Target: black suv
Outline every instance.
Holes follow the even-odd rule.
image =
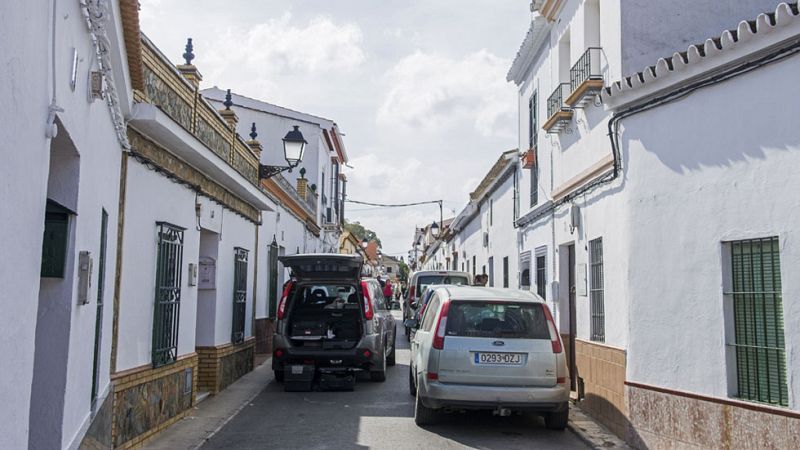
[[[276,380],[283,381],[285,366],[313,364],[317,368],[336,368],[346,371],[368,370],[373,381],[385,381],[386,367],[394,364],[396,327],[395,322],[376,279],[361,279],[362,258],[357,255],[320,254],[300,254],[278,258],[293,272],[293,279],[286,286],[278,306],[276,331],[274,335],[272,364]]]

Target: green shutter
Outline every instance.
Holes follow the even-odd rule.
[[[731,252],[735,340],[738,395],[743,399],[784,406],[788,406],[788,391],[786,379],[786,365],[778,237],[731,242]]]

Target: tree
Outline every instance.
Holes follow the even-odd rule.
[[[399,261],[399,278],[402,280],[407,281],[409,272],[409,268],[407,264],[403,261]]]
[[[374,241],[377,243],[378,247],[382,247],[381,241],[375,232],[371,230],[366,228],[357,221],[355,222],[345,222],[344,228],[351,233],[360,241],[365,239],[369,242],[370,241]]]

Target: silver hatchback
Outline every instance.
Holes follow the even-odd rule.
[[[411,343],[411,356],[409,384],[411,394],[416,395],[415,422],[420,425],[433,423],[442,410],[489,409],[500,415],[508,415],[515,411],[543,413],[547,427],[553,429],[563,429],[567,426],[569,392],[567,366],[560,337],[549,309],[542,299],[533,293],[507,289],[447,286],[437,288],[427,306],[421,321],[409,320],[406,325],[418,328]]]

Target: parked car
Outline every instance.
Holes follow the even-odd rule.
[[[418,307],[420,298],[427,287],[433,285],[472,285],[472,277],[468,272],[454,271],[419,271],[412,274],[409,279],[408,286],[408,293],[405,299],[405,306],[403,312],[403,318],[406,320],[414,317],[415,311]],[[406,326],[406,336],[409,340],[411,330]]]
[[[443,410],[489,409],[500,415],[508,415],[515,411],[543,413],[547,428],[563,430],[567,426],[569,390],[567,366],[561,340],[549,309],[541,298],[530,292],[493,288],[444,286],[435,289],[420,323],[411,318],[406,325],[418,328],[412,340],[409,379],[410,393],[416,396],[415,421],[418,425],[433,424]]]
[[[412,317],[410,318],[417,320],[417,322],[421,321],[421,318],[424,313],[426,307],[436,288],[444,285],[431,285],[426,287],[417,304],[415,309],[411,311]],[[413,336],[415,329],[411,328],[409,333],[407,333],[407,339],[410,340]]]
[[[285,287],[278,306],[276,330],[274,334],[272,366],[277,381],[283,381],[285,366],[313,364],[316,369],[323,368],[353,372],[362,370],[369,371],[372,381],[385,381],[387,367],[395,363],[395,342],[396,330],[395,319],[389,311],[378,282],[372,278],[361,278],[362,258],[357,255],[319,254],[300,254],[278,258],[282,263],[292,271],[293,279]]]

